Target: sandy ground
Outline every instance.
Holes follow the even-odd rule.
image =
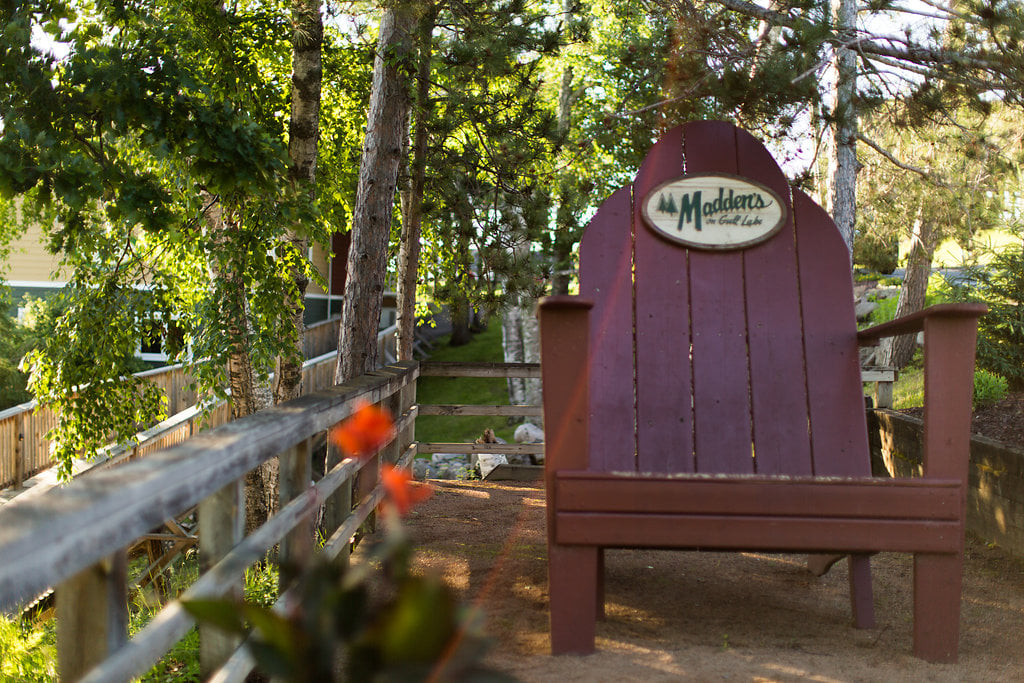
[[[807,572],[798,556],[755,554],[619,550],[606,552],[606,620],[597,624],[597,653],[589,656],[549,656],[543,489],[538,484],[474,482],[435,482],[435,495],[411,514],[407,524],[418,546],[418,567],[439,573],[470,602],[483,608],[495,644],[487,662],[525,681],[674,681],[679,680],[804,681],[1024,681],[1024,562],[968,538],[962,608],[960,659],[956,665],[929,664],[911,656],[911,556],[883,553],[873,559],[877,629],[856,630],[851,623],[845,562],[820,579]]]

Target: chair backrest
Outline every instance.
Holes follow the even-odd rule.
[[[770,153],[751,135],[724,122],[694,122],[670,131],[651,149],[632,184],[609,196],[587,227],[580,246],[580,294],[596,301],[591,313],[590,470],[601,471],[818,476],[867,476],[870,469],[848,250],[830,217],[803,192],[793,191]],[[749,221],[741,201],[713,204],[721,196],[705,189],[704,196],[665,192],[665,183],[684,174],[736,175],[772,192],[784,206],[780,229],[763,242],[739,248],[714,249],[686,246],[657,233],[643,218],[645,198],[668,195],[659,208],[692,230],[694,221]]]

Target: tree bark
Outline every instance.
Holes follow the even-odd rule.
[[[396,343],[398,360],[412,360],[416,323],[415,314],[421,234],[422,204],[424,190],[429,120],[431,111],[430,102],[430,64],[432,53],[432,33],[437,14],[437,6],[432,4],[420,21],[418,41],[420,51],[417,72],[416,102],[413,112],[415,118],[413,152],[409,178],[402,205],[402,229],[398,265],[397,318]]]
[[[214,252],[207,255],[207,266],[212,282],[219,282],[229,296],[224,311],[228,318],[231,343],[227,364],[231,411],[233,420],[251,414],[270,405],[272,399],[266,382],[258,382],[252,367],[248,342],[251,331],[246,287],[240,274],[221,267]],[[247,473],[245,479],[245,520],[247,533],[263,524],[275,510],[278,470],[276,460],[271,460]],[[208,234],[212,239],[214,247],[227,241],[233,226],[219,199],[204,190],[200,193],[204,206],[204,218]]]
[[[367,129],[362,156],[353,218],[352,237],[347,264],[348,276],[339,334],[339,353],[335,382],[341,383],[374,369],[377,359],[377,337],[386,272],[387,249],[398,174],[402,155],[404,132],[409,109],[408,64],[412,50],[415,19],[411,2],[390,6],[382,16],[370,98]]]
[[[502,328],[503,360],[507,363],[520,363],[525,361],[522,334],[521,309],[514,305],[509,307],[502,317]],[[507,378],[509,400],[510,404],[516,405],[525,403],[525,380],[521,378]]]
[[[552,295],[568,295],[571,277],[573,238],[571,234],[572,226],[568,224],[559,224],[557,217],[560,212],[556,206],[556,233],[554,241],[554,272],[552,278]],[[561,79],[557,112],[557,127],[560,139],[566,140],[571,127],[571,112],[573,96],[573,70],[570,64],[563,68]],[[563,21],[567,27],[572,18],[574,0],[563,0],[562,15]],[[558,197],[559,204],[563,203],[563,197]]]
[[[856,52],[850,47],[837,47],[833,66],[835,82],[835,87],[832,153],[829,162],[829,208],[851,255],[851,263],[856,214],[856,178],[857,170],[856,147],[857,132],[856,87]],[[854,40],[856,36],[856,0],[832,0],[832,6],[840,40],[846,43]]]
[[[293,31],[292,36],[292,79],[289,136],[290,178],[294,186],[305,189],[312,202],[316,194],[316,178],[322,74],[321,58],[323,27],[319,0],[294,0],[292,8]],[[291,320],[294,345],[293,353],[279,357],[274,402],[279,403],[298,397],[301,393],[304,328],[304,295],[309,281],[302,267],[293,267],[290,274],[296,289],[295,299],[290,304],[289,316]],[[292,229],[286,238],[293,248],[304,256],[310,244],[300,229]]]
[[[912,242],[906,270],[897,305],[895,316],[899,317],[919,311],[924,308],[933,255],[936,246],[935,231],[930,222],[922,219],[920,210],[911,235]],[[916,334],[908,334],[893,338],[883,354],[883,365],[900,369],[906,366],[913,357],[916,346]]]

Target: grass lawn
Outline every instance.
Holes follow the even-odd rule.
[[[417,401],[422,404],[461,404],[508,405],[507,380],[498,378],[467,378],[423,377],[418,380]],[[515,425],[509,425],[508,418],[496,416],[421,416],[416,419],[416,440],[425,442],[469,443],[482,436],[486,428],[492,428],[496,435],[511,443]],[[486,331],[475,335],[471,344],[457,347],[448,346],[449,336],[439,337],[428,361],[458,362],[503,362],[501,319],[491,318]]]

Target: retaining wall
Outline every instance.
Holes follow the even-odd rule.
[[[983,539],[995,543],[1017,556],[1024,557],[1024,450],[1012,447],[982,436],[972,436],[971,444],[967,506],[967,529]],[[868,411],[869,434],[871,442],[873,466],[876,475],[917,476],[921,474],[922,438],[922,419],[882,409]]]

